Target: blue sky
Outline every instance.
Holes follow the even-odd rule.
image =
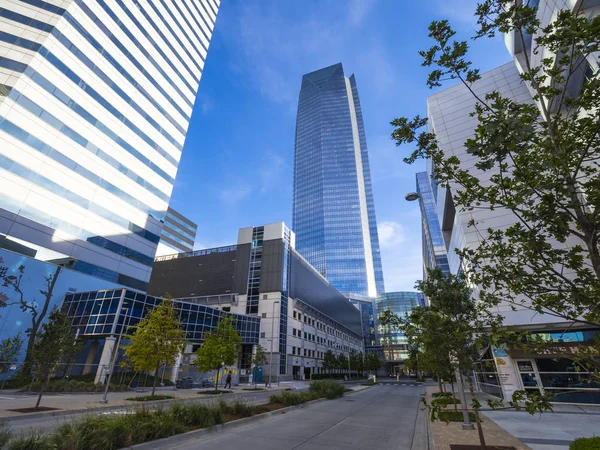
[[[222,0],[221,6],[192,117],[172,198],[171,206],[198,224],[196,249],[235,244],[239,227],[282,221],[291,226],[295,115],[302,74],[336,63],[343,62],[346,75],[356,75],[367,135],[386,290],[412,290],[416,280],[422,278],[420,214],[417,202],[409,203],[404,200],[405,193],[415,190],[415,173],[424,169],[424,162],[409,166],[401,161],[410,149],[396,147],[390,139],[390,121],[397,116],[425,115],[426,99],[433,92],[424,85],[428,71],[422,67],[418,51],[430,47],[427,28],[431,20],[448,18],[463,39],[470,37],[475,27],[474,2],[465,0],[427,0],[415,1],[381,0]],[[500,38],[472,42],[472,61],[484,72],[510,60]]]

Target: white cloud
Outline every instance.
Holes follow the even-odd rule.
[[[261,181],[260,193],[266,193],[277,189],[281,189],[281,186],[288,182],[289,178],[287,175],[290,171],[290,170],[284,158],[277,154],[271,151],[267,151],[264,157],[259,170],[258,171]]]
[[[377,0],[352,0],[342,9],[338,1],[332,0],[312,4],[281,2],[263,3],[252,5],[245,3],[237,6],[239,12],[236,23],[232,23],[223,32],[239,59],[234,62],[234,68],[244,75],[239,79],[250,83],[250,87],[257,90],[274,102],[289,104],[290,111],[295,111],[301,76],[308,72],[340,62],[345,63],[351,69],[350,63],[362,62],[361,56],[368,55],[370,60],[368,66],[370,72],[387,81],[381,83],[384,87],[391,79],[388,58],[384,53],[380,42],[364,43],[364,36],[361,29]],[[361,48],[367,47],[365,53],[357,54],[356,47],[351,43],[360,38]],[[369,30],[370,36],[377,36],[377,30]]]
[[[378,223],[378,233],[380,245],[381,248],[391,248],[396,247],[401,244],[405,242],[405,235],[406,233],[402,225],[396,222],[390,221],[383,221]]]
[[[411,220],[412,226],[408,227],[397,222],[386,220],[378,222],[378,230],[386,292],[401,291],[413,291],[415,282],[422,278],[421,238],[417,220]]]
[[[252,190],[250,186],[242,184],[238,184],[226,188],[222,188],[218,190],[219,197],[221,200],[223,202],[230,205],[235,204],[243,200],[249,196]]]

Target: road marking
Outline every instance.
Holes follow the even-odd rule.
[[[0,397],[0,399],[13,400],[16,398],[4,397]]]

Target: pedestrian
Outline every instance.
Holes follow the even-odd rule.
[[[226,390],[229,385],[229,389],[231,389],[232,373],[232,371],[229,371],[226,378],[225,388]]]

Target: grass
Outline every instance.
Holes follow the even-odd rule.
[[[12,436],[12,432],[10,428],[6,422],[0,422],[0,448],[4,448],[4,447],[9,441]]]
[[[438,414],[439,420],[446,422],[464,422],[462,412],[458,411],[443,411]],[[474,423],[476,420],[474,412],[469,412],[470,421]]]
[[[273,403],[280,403],[286,406],[292,406],[304,403],[321,398],[333,399],[341,397],[345,392],[352,391],[344,386],[332,380],[320,380],[311,382],[308,392],[304,391],[300,392],[283,392],[280,394],[275,394],[270,396],[270,401]]]
[[[370,382],[364,382],[366,383],[361,383],[362,386],[372,386],[376,383]]]
[[[142,402],[151,401],[162,400],[173,399],[174,397],[175,396],[165,395],[150,395],[148,396],[129,397],[124,400],[133,401],[138,401]]]
[[[201,394],[205,394],[212,395],[223,394],[232,393],[232,391],[230,390],[212,390],[208,391],[201,391],[197,393]]]

